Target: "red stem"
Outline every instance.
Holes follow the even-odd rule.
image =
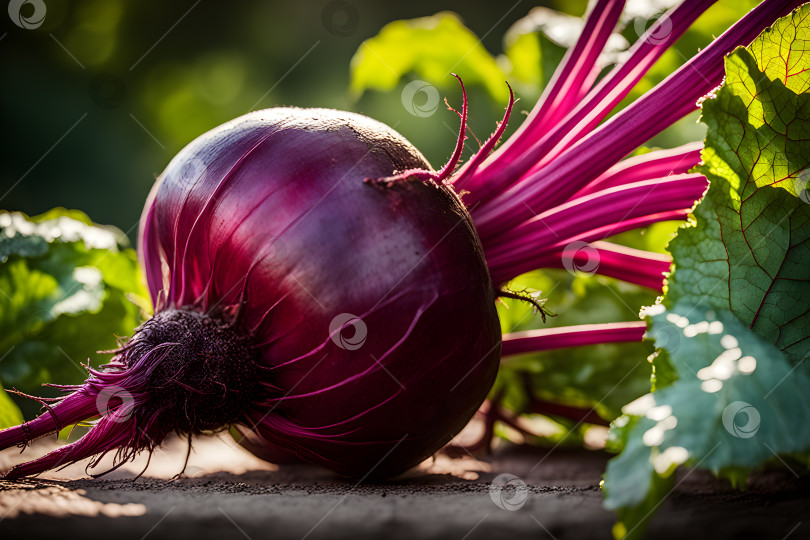
[[[722,57],[738,46],[750,43],[766,25],[803,2],[796,0],[765,0],[722,35],[653,89],[554,158],[548,166],[522,178],[520,184],[472,210],[474,220],[483,240],[510,229],[533,216],[537,212],[562,204],[594,178],[615,164],[617,156],[626,155],[674,122],[697,108],[697,100],[722,82],[724,70]]]
[[[525,141],[533,141],[556,126],[562,118],[574,108],[590,88],[597,73],[596,61],[619,20],[625,2],[614,0],[597,0],[575,45],[569,49],[554,73],[551,80],[527,118],[513,135],[488,162],[492,164],[496,162],[506,166],[525,150]],[[472,180],[470,188],[476,201],[480,200],[481,190],[488,191],[501,186],[494,182],[489,182],[483,186],[477,179],[466,178],[458,187],[467,189],[466,182]]]
[[[577,198],[610,188],[630,184],[635,182],[687,173],[691,169],[700,162],[703,142],[691,142],[676,148],[659,150],[628,158],[621,161],[606,171],[575,194],[572,198]]]
[[[465,178],[469,177],[474,174],[477,169],[484,160],[492,151],[502,136],[509,120],[515,101],[514,93],[511,86],[506,82],[510,95],[508,103],[503,119],[498,125],[494,134],[490,137],[473,157],[452,180],[453,185],[463,185]]]
[[[679,175],[612,188],[570,201],[521,224],[497,237],[484,241],[486,258],[490,268],[509,267],[557,250],[576,240],[589,242],[602,239],[639,226],[639,218],[645,223],[674,218],[669,212],[686,213],[706,190],[707,181],[701,174]]]
[[[462,104],[462,111],[460,115],[459,114],[461,123],[456,145],[454,152],[451,157],[438,173],[436,181],[442,181],[450,176],[454,172],[455,168],[458,163],[461,156],[466,138],[466,124],[468,113],[468,103],[466,91],[462,79],[454,73],[452,75],[458,80],[462,90],[463,103]]]
[[[646,330],[646,321],[633,321],[629,322],[592,324],[540,329],[504,334],[502,342],[502,357],[508,356],[556,349],[605,343],[634,342],[641,341]]]
[[[629,59],[615,68],[583,99],[578,100],[575,107],[560,123],[542,130],[527,129],[525,133],[516,134],[502,147],[501,151],[488,160],[477,179],[473,180],[467,188],[474,195],[467,200],[471,203],[486,201],[493,197],[499,197],[511,186],[528,183],[543,166],[551,164],[567,149],[589,134],[630,91],[655,62],[714,0],[683,2],[659,18],[631,49]],[[648,124],[661,130],[666,126],[647,119]],[[662,31],[667,33],[662,39],[657,37]],[[612,155],[625,156],[626,152]]]
[[[561,268],[577,272],[594,273],[619,279],[658,291],[662,290],[665,272],[669,272],[671,261],[669,256],[635,249],[603,241],[596,241],[589,244],[583,242],[577,245],[570,244],[546,255],[539,254],[535,257],[528,257],[524,261],[502,266],[494,264],[490,266],[490,272],[494,283],[504,283],[523,273],[540,268]]]

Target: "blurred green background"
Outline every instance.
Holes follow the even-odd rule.
[[[172,2],[107,0],[45,0],[47,12],[43,25],[31,31],[15,26],[4,12],[0,44],[3,79],[1,104],[5,136],[0,167],[0,208],[36,214],[58,205],[83,210],[97,222],[117,225],[134,239],[141,210],[152,183],[174,154],[201,133],[251,110],[281,105],[329,107],[359,111],[393,124],[402,119],[398,128],[435,162],[446,159],[455,134],[434,129],[438,118],[414,118],[403,109],[396,91],[393,100],[365,97],[356,102],[349,94],[349,63],[360,43],[393,19],[430,15],[442,9],[458,11],[491,51],[499,51],[504,30],[529,10],[533,3],[504,4],[497,2],[432,1],[414,0],[404,3],[311,1],[286,2],[186,0]],[[32,4],[23,6],[23,16],[33,12]],[[453,116],[442,118],[455,125]]]
[[[178,150],[205,131],[251,110],[281,105],[332,107],[361,112],[394,126],[423,151],[434,166],[440,166],[452,151],[457,119],[442,108],[429,118],[414,117],[402,107],[399,89],[389,92],[368,91],[358,99],[349,93],[349,65],[358,46],[392,20],[430,15],[443,10],[456,11],[492,54],[503,52],[502,39],[508,28],[535,6],[544,5],[579,15],[585,11],[585,1],[517,2],[467,2],[458,0],[393,2],[310,0],[288,2],[185,0],[172,2],[107,0],[42,0],[47,10],[43,24],[35,29],[21,29],[4,14],[0,44],[3,79],[1,105],[5,135],[0,164],[0,208],[36,214],[58,205],[83,210],[96,222],[117,225],[134,240],[141,209],[154,179]],[[709,20],[662,60],[662,73],[667,73],[750,7],[723,1],[703,19]],[[471,88],[471,126],[479,138],[486,136],[502,113],[503,103],[496,103],[481,88]],[[701,136],[692,117],[664,141],[669,145]],[[440,89],[454,104],[460,102],[455,81],[449,77]],[[524,90],[518,109],[528,110],[540,91]],[[23,16],[31,16],[35,6],[31,2],[21,6]]]

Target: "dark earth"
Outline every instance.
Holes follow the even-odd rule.
[[[391,482],[358,485],[317,467],[298,465],[279,467],[261,461],[240,448],[226,434],[197,440],[184,476],[172,479],[182,467],[186,452],[185,442],[174,438],[155,454],[145,475],[133,481],[146,462],[144,457],[97,480],[86,476],[84,462],[27,482],[0,482],[0,539],[24,538],[125,539],[289,538],[294,540],[326,538],[366,539],[450,538],[460,540],[534,538],[610,538],[615,515],[603,509],[599,482],[609,455],[599,451],[531,448],[507,445],[488,457],[451,459],[443,454]],[[674,489],[659,508],[646,535],[651,539],[810,538],[810,477],[798,477],[787,466],[752,475],[746,491],[738,491],[703,471],[681,470]],[[515,475],[528,486],[522,493],[506,490],[508,500],[522,495],[526,502],[514,512],[498,507],[490,496],[490,484],[501,472]],[[37,442],[22,455],[15,449],[0,452],[0,468],[4,470],[24,457],[36,457],[55,445],[53,438]],[[113,462],[106,458],[99,471]]]

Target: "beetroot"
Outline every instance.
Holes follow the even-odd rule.
[[[277,108],[251,113],[204,134],[178,154],[153,188],[141,219],[139,252],[156,313],[124,342],[109,364],[92,370],[83,386],[67,386],[38,419],[0,432],[0,449],[21,444],[82,420],[99,417],[97,424],[79,440],[5,474],[10,480],[83,459],[115,451],[118,467],[142,450],[153,450],[172,430],[187,436],[236,426],[253,452],[278,461],[301,458],[359,478],[391,476],[412,467],[447,443],[468,421],[486,397],[497,373],[502,340],[494,301],[499,296],[517,296],[501,288],[510,279],[533,268],[553,267],[592,271],[660,290],[669,259],[603,241],[608,236],[659,221],[685,218],[706,187],[705,177],[687,171],[699,161],[699,144],[622,160],[631,150],[697,107],[696,101],[721,82],[723,54],[754,38],[762,27],[798,3],[767,0],[653,90],[600,125],[646,71],[712,2],[687,2],[671,10],[642,36],[625,62],[597,81],[597,57],[619,19],[623,2],[597,0],[582,35],[517,133],[495,151],[515,101],[511,97],[502,124],[471,159],[457,170],[466,131],[467,103],[464,95],[459,139],[448,164],[435,172],[418,151],[392,129],[360,115],[322,109]],[[641,339],[643,322],[547,329],[504,337],[504,353],[512,354],[593,343]]]

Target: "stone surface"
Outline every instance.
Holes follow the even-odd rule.
[[[0,538],[148,539],[267,538],[311,539],[328,538],[383,538],[387,540],[421,538],[489,539],[494,538],[610,538],[614,516],[602,508],[599,482],[608,456],[602,452],[558,449],[552,451],[506,447],[484,462],[468,457],[453,460],[442,455],[392,482],[359,485],[318,468],[300,465],[277,467],[249,455],[225,435],[195,441],[185,476],[172,480],[184,463],[186,444],[176,438],[155,454],[145,475],[132,481],[145,465],[145,457],[99,479],[88,479],[81,463],[27,482],[0,483]],[[778,469],[753,477],[746,492],[738,491],[700,471],[683,471],[675,490],[659,509],[649,532],[648,538],[810,538],[810,478],[797,479],[788,469]],[[490,483],[503,473],[513,474],[526,484],[526,491],[503,490],[501,501],[526,502],[516,511],[501,509],[490,496]],[[43,453],[55,444],[52,440],[39,442],[20,455],[15,449],[0,452],[0,470]],[[94,472],[104,471],[109,459]]]

